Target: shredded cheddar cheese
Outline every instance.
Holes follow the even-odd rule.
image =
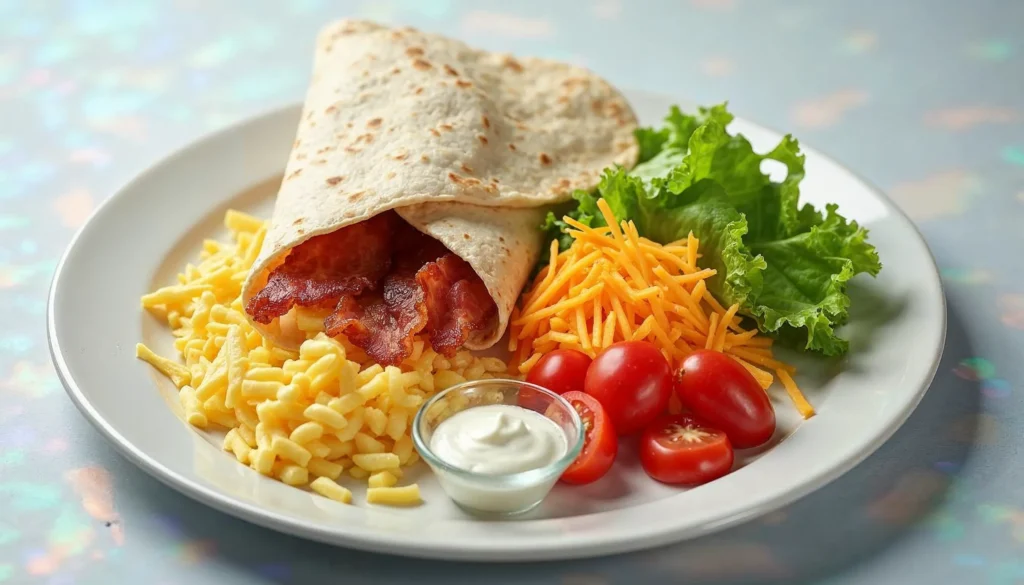
[[[706,280],[716,274],[716,270],[698,267],[699,241],[690,233],[686,239],[663,245],[640,236],[632,222],[617,223],[607,203],[602,199],[597,202],[608,227],[590,228],[566,216],[573,245],[559,254],[557,242],[552,242],[549,265],[540,272],[512,316],[509,349],[513,354],[509,372],[527,374],[545,353],[555,349],[576,349],[593,357],[608,346],[621,341],[644,340],[655,344],[672,364],[677,364],[694,350],[703,348],[721,351],[737,360],[767,390],[777,377],[801,415],[808,419],[815,412],[792,378],[795,368],[772,358],[772,340],[742,326],[738,305],[724,307],[708,292]]]

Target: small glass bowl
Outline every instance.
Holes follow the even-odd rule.
[[[524,513],[537,506],[549,492],[561,475],[578,456],[583,446],[584,432],[581,420],[571,404],[558,395],[542,387],[513,379],[488,379],[467,382],[453,386],[435,395],[419,409],[413,422],[412,437],[416,448],[422,458],[431,467],[443,489],[456,504],[471,513],[505,516]],[[431,438],[436,427],[456,413],[471,408],[497,404],[519,406],[537,412],[555,422],[565,435],[567,449],[564,455],[549,465],[526,471],[508,474],[485,474],[454,467],[433,453],[430,447]]]

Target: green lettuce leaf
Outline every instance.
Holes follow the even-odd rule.
[[[848,343],[835,335],[834,327],[847,321],[850,301],[846,293],[846,284],[854,275],[865,272],[875,276],[882,267],[873,247],[866,243],[866,230],[840,216],[835,205],[829,205],[824,219],[815,211],[812,221],[801,224],[801,231],[792,236],[754,243],[749,247],[763,257],[769,266],[764,273],[763,288],[752,311],[762,329],[771,332],[780,331],[795,342],[794,330],[806,330],[803,348],[820,351],[826,355],[841,355],[848,350]]]
[[[636,130],[635,134],[639,147],[638,163],[643,163],[648,161],[662,151],[671,134],[667,128],[656,130],[652,128],[640,128]]]

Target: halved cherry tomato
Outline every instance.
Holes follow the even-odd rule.
[[[666,411],[672,392],[672,375],[671,366],[655,345],[643,341],[619,342],[607,348],[596,357],[588,370],[585,382],[585,392],[596,398],[605,409],[615,429],[622,435],[628,435],[640,430]]]
[[[589,356],[579,351],[570,349],[558,349],[545,354],[530,370],[525,381],[548,389],[558,394],[563,394],[570,391],[583,391],[587,371],[592,361]]]
[[[675,376],[675,390],[683,405],[696,415],[727,434],[733,446],[738,449],[756,447],[768,441],[774,433],[776,426],[774,409],[766,393],[750,373],[735,360],[721,352],[709,350],[698,350],[685,358]]]
[[[612,465],[617,454],[618,448],[617,436],[600,403],[586,393],[572,391],[561,396],[570,403],[583,421],[585,438],[581,453],[563,474],[560,480],[573,484],[584,484],[593,482],[605,475]]]
[[[733,450],[725,433],[712,427],[690,415],[665,415],[646,428],[641,438],[640,455],[643,468],[654,480],[669,484],[699,485],[723,476],[730,471],[734,460]]]

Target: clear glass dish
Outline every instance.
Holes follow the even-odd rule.
[[[421,457],[431,467],[443,489],[456,504],[472,513],[494,515],[508,515],[521,514],[534,508],[544,499],[561,475],[578,456],[583,446],[584,433],[582,422],[574,408],[560,396],[542,387],[512,379],[490,379],[462,383],[451,387],[435,395],[420,408],[414,419],[412,433],[414,444]],[[431,450],[430,445],[434,430],[450,416],[467,409],[497,404],[519,406],[537,412],[555,422],[565,435],[567,449],[562,457],[548,465],[527,471],[507,474],[484,474],[456,467],[441,459]]]

